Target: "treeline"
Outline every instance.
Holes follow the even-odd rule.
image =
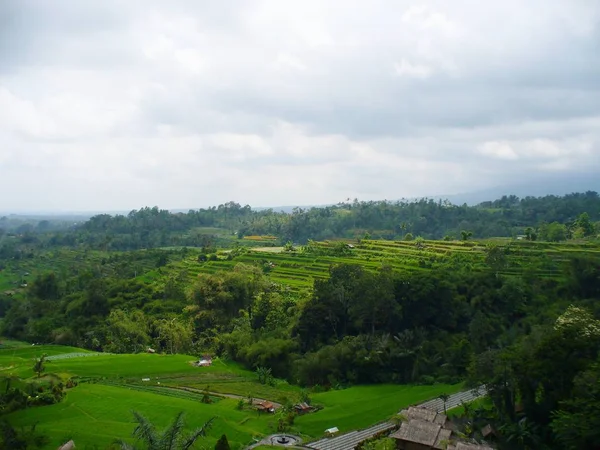
[[[50,246],[85,247],[104,250],[126,250],[172,246],[203,246],[216,238],[201,228],[215,227],[239,238],[250,235],[274,235],[282,242],[306,243],[308,239],[319,240],[334,238],[356,238],[368,233],[375,238],[400,239],[408,234],[428,239],[459,238],[462,231],[468,230],[477,238],[523,235],[529,226],[532,234],[548,240],[560,240],[583,235],[574,235],[576,219],[583,213],[587,213],[591,226],[588,235],[596,234],[600,217],[600,198],[595,191],[561,196],[529,197],[520,199],[515,196],[505,196],[498,200],[482,203],[476,206],[454,205],[446,201],[428,199],[392,202],[388,201],[352,202],[325,207],[297,208],[290,213],[267,210],[256,211],[232,202],[209,208],[190,211],[186,213],[174,213],[154,207],[148,207],[122,215],[98,215],[71,230],[53,231],[41,222],[36,227],[30,226],[17,235],[22,241]]]
[[[353,383],[457,381],[464,378],[474,357],[488,349],[508,346],[540,324],[552,321],[571,303],[590,308],[594,314],[600,312],[599,297],[600,271],[597,259],[575,258],[562,279],[541,279],[526,270],[522,277],[502,277],[493,271],[474,273],[466,267],[450,270],[395,272],[384,266],[375,273],[356,265],[332,265],[328,280],[316,280],[311,294],[297,294],[271,282],[260,267],[238,264],[233,271],[199,275],[194,285],[189,286],[186,273],[173,273],[162,283],[89,272],[65,279],[52,272],[37,277],[29,286],[26,298],[5,301],[1,334],[33,342],[66,344],[113,352],[139,352],[151,347],[166,353],[209,351],[227,355],[252,367],[259,366],[272,368],[274,374],[305,385],[332,385]]]

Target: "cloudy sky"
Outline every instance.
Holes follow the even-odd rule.
[[[473,191],[547,175],[592,173],[600,170],[600,0],[306,0],[298,1],[276,0],[0,0],[0,210],[127,210],[147,205],[168,208],[186,208],[212,205],[231,200],[256,205],[325,204],[351,199],[392,199]]]

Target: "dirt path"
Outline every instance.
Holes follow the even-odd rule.
[[[249,398],[247,397],[235,394],[231,394],[209,391],[208,390],[208,394],[212,396],[228,398],[240,400],[246,400]],[[204,390],[185,386],[177,387],[167,386],[171,389],[177,389],[197,393],[204,393]],[[253,398],[253,404],[256,404],[268,401],[272,403],[275,409],[279,409],[282,405],[280,403],[269,400],[258,398]]]

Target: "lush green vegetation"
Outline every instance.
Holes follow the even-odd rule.
[[[431,201],[355,203],[291,213],[259,212],[233,204],[178,215],[148,207],[125,216],[98,216],[68,231],[42,227],[5,231],[0,242],[0,287],[0,332],[9,339],[0,352],[0,402],[12,423],[32,425],[34,417],[42,417],[38,430],[50,433],[55,446],[65,425],[72,420],[85,432],[77,439],[92,443],[81,408],[108,430],[113,419],[120,437],[130,436],[133,408],[163,428],[187,404],[197,415],[190,427],[217,416],[207,441],[214,443],[224,432],[234,449],[272,431],[291,430],[315,438],[331,425],[347,430],[388,418],[401,407],[458,389],[463,381],[491,385],[492,410],[465,408],[465,434],[476,434],[483,424],[495,424],[500,445],[514,445],[516,432],[533,436],[520,438],[520,448],[563,445],[575,448],[596,443],[595,423],[581,418],[593,415],[583,391],[593,397],[600,341],[595,340],[596,319],[600,314],[600,244],[596,238],[599,200],[595,193],[537,199],[506,198],[472,208]],[[243,402],[260,397],[281,403],[281,412],[272,418],[260,417]],[[316,413],[295,418],[291,406],[302,399],[324,407]],[[189,363],[207,353],[214,357],[214,365],[203,369]],[[109,402],[100,398],[123,398],[122,408],[109,417]],[[101,402],[97,416],[87,409],[97,402]],[[576,427],[584,437],[578,440],[568,431]],[[26,347],[15,340],[44,344]],[[570,357],[569,370],[559,365]],[[477,420],[468,417],[476,409]]]
[[[166,356],[153,354],[82,356],[81,349],[59,346],[41,346],[24,348],[0,350],[0,364],[3,370],[27,380],[33,375],[31,357],[44,353],[58,357],[48,363],[47,371],[80,380],[79,386],[69,390],[64,402],[46,407],[32,407],[10,414],[9,419],[15,427],[27,426],[39,421],[37,431],[49,437],[48,448],[55,448],[57,444],[74,438],[79,448],[107,447],[118,437],[127,437],[131,432],[131,410],[142,411],[154,423],[165,424],[181,410],[186,411],[190,429],[215,416],[215,421],[208,433],[207,442],[214,442],[225,433],[233,448],[250,443],[253,439],[276,431],[274,416],[259,414],[247,406],[240,410],[237,399],[212,397],[214,401],[209,404],[202,403],[200,394],[180,389],[196,386],[231,393],[240,388],[242,397],[259,397],[258,393],[271,395],[262,397],[275,400],[300,399],[300,390],[279,380],[267,390],[258,382],[255,374],[241,368],[236,364],[218,360],[210,367],[192,367],[188,362],[193,358],[183,355]],[[313,403],[325,407],[317,413],[297,418],[291,431],[312,438],[320,437],[326,427],[337,426],[344,430],[366,426],[390,416],[400,407],[433,398],[440,392],[457,390],[460,386],[423,386],[373,385],[312,394]],[[146,383],[142,378],[151,378]]]
[[[235,400],[226,399],[214,404],[207,405],[197,401],[157,395],[136,390],[130,390],[118,387],[85,383],[70,391],[65,400],[59,404],[38,408],[32,408],[14,413],[8,418],[16,426],[40,422],[37,429],[50,437],[52,445],[47,448],[56,448],[58,443],[74,439],[79,448],[106,448],[117,438],[128,438],[133,430],[131,410],[142,411],[152,421],[165,426],[179,411],[186,411],[189,428],[198,427],[214,416],[218,416],[209,434],[207,441],[213,445],[221,434],[227,434],[230,444],[238,446],[249,443],[254,435],[262,435],[269,432],[269,417],[265,415],[260,416],[255,412],[237,411]]]

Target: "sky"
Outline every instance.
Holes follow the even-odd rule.
[[[357,198],[361,200],[394,199],[470,192],[555,175],[575,177],[600,171],[600,2],[596,0],[407,0],[218,0],[0,0],[0,210],[127,210],[156,205],[163,208],[197,208],[231,201],[258,206],[326,204]]]

